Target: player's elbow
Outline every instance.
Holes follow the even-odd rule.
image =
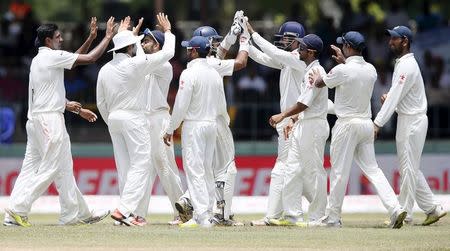
[[[235,62],[234,67],[234,71],[237,71],[242,69],[246,67],[247,65],[247,60],[241,59],[236,59]]]

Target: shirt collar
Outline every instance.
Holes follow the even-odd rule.
[[[313,61],[306,67],[306,68],[305,72],[307,72],[313,67],[319,64],[319,60],[317,59]]]
[[[206,58],[197,58],[192,60],[187,64],[187,68],[189,68],[196,64],[206,62]]]
[[[39,51],[48,50],[52,50],[52,49],[46,46],[42,46],[38,48]]]
[[[353,56],[349,56],[351,57],[346,58],[346,62],[354,62],[358,63],[359,62],[363,62],[365,61],[363,57],[364,56],[355,55]]]
[[[396,59],[396,63],[397,63],[408,58],[413,57],[414,57],[414,54],[412,53],[408,53],[406,54],[401,57]]]

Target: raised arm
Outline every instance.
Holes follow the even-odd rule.
[[[88,37],[81,47],[74,53],[81,54],[86,54],[90,47],[92,43],[95,39],[97,36],[97,32],[98,28],[97,23],[97,18],[95,17],[91,17],[90,26],[90,32]]]
[[[165,40],[164,44],[161,50],[155,53],[151,54],[147,54],[136,56],[132,58],[132,62],[136,65],[135,69],[137,74],[142,74],[146,75],[154,71],[157,67],[170,60],[174,56],[175,52],[175,36],[171,32],[171,24],[167,16],[160,12],[157,16],[159,26],[161,26],[164,32]]]
[[[114,17],[110,17],[108,21],[107,22],[106,32],[105,36],[101,42],[93,49],[87,54],[79,54],[77,59],[75,62],[73,67],[80,65],[92,64],[93,63],[101,57],[106,49],[115,33],[114,30],[115,26],[114,21]]]
[[[295,69],[305,71],[307,65],[301,59],[300,61],[299,55],[297,51],[289,52],[278,48],[274,45],[266,40],[253,30],[252,26],[247,22],[249,32],[255,43],[260,47],[263,52],[273,59],[276,59],[280,63]]]

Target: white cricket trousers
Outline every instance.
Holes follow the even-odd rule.
[[[145,116],[142,111],[117,110],[110,113],[108,120],[108,126],[113,145],[115,162],[118,174],[120,201],[118,209],[127,218],[130,214],[135,212],[145,193],[145,189],[152,186],[149,179],[152,166],[150,161],[151,153],[150,130]]]
[[[152,190],[152,186],[157,174],[174,210],[174,216],[178,214],[175,208],[175,204],[183,193],[181,181],[178,168],[175,159],[173,143],[171,146],[167,146],[163,141],[163,137],[170,121],[170,113],[166,110],[146,115],[150,129],[151,149],[151,159],[153,168],[151,168],[150,175],[150,181],[147,186],[144,196],[136,210],[136,214],[143,217],[147,215]]]
[[[282,196],[282,192],[284,184],[284,180],[286,172],[288,155],[291,143],[291,136],[286,141],[283,131],[285,126],[289,124],[290,118],[286,118],[277,124],[276,128],[278,135],[278,155],[274,166],[271,172],[271,177],[269,189],[268,202],[268,207],[266,215],[266,218],[270,219],[279,218],[282,216],[283,211]],[[302,194],[297,194],[297,198],[293,198],[292,204],[292,208],[295,208],[297,212],[301,212],[302,208],[301,204]]]
[[[323,166],[324,152],[326,141],[329,135],[329,127],[327,119],[312,119],[300,120],[294,131],[291,135],[292,138],[287,163],[285,182],[282,194],[283,206],[285,216],[295,218],[302,217],[303,212],[298,210],[297,205],[298,194],[305,194],[310,203],[308,213],[310,221],[317,220],[324,216],[327,203],[327,174]]]
[[[183,166],[186,173],[188,189],[194,210],[194,219],[201,224],[212,217],[212,212],[215,199],[215,184],[212,167],[214,150],[216,142],[217,132],[216,121],[184,121],[182,129],[182,146]]]
[[[20,215],[25,216],[28,214],[34,201],[42,195],[54,181],[58,192],[61,209],[60,224],[74,223],[89,218],[91,215],[87,204],[77,186],[73,173],[73,163],[72,159],[70,139],[67,133],[63,114],[58,112],[52,112],[50,113],[41,113],[33,114],[32,120],[28,120],[26,125],[27,137],[27,143],[25,155],[21,171],[17,179],[10,197],[10,209]]]
[[[232,199],[234,194],[235,180],[237,172],[235,161],[235,150],[233,136],[231,131],[225,119],[222,116],[217,119],[217,137],[214,155],[214,159],[213,163],[214,169],[214,175],[215,181],[221,181],[225,182],[224,193],[225,206],[224,215],[224,219],[228,220],[231,213]],[[218,191],[216,195],[216,200],[221,200]]]
[[[414,200],[425,213],[430,213],[440,204],[435,198],[423,174],[420,169],[421,157],[426,137],[428,125],[428,119],[425,114],[413,115],[407,115],[399,114],[397,121],[396,144],[398,156],[401,180],[400,193],[398,198],[401,205],[408,212],[408,217],[412,218]]]
[[[328,222],[338,222],[341,217],[341,211],[348,181],[349,175],[353,160],[357,163],[365,175],[375,188],[383,204],[391,215],[401,208],[396,196],[382,171],[378,166],[375,156],[374,143],[374,126],[372,120],[365,118],[338,118],[335,125],[332,130],[331,153],[330,191],[326,215],[328,215]]]

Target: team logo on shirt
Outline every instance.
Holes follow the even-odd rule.
[[[179,85],[179,89],[183,89],[184,87],[184,81],[182,80],[180,80]]]
[[[406,76],[407,75],[404,74],[400,75],[399,82],[399,84],[404,84],[406,80]]]

